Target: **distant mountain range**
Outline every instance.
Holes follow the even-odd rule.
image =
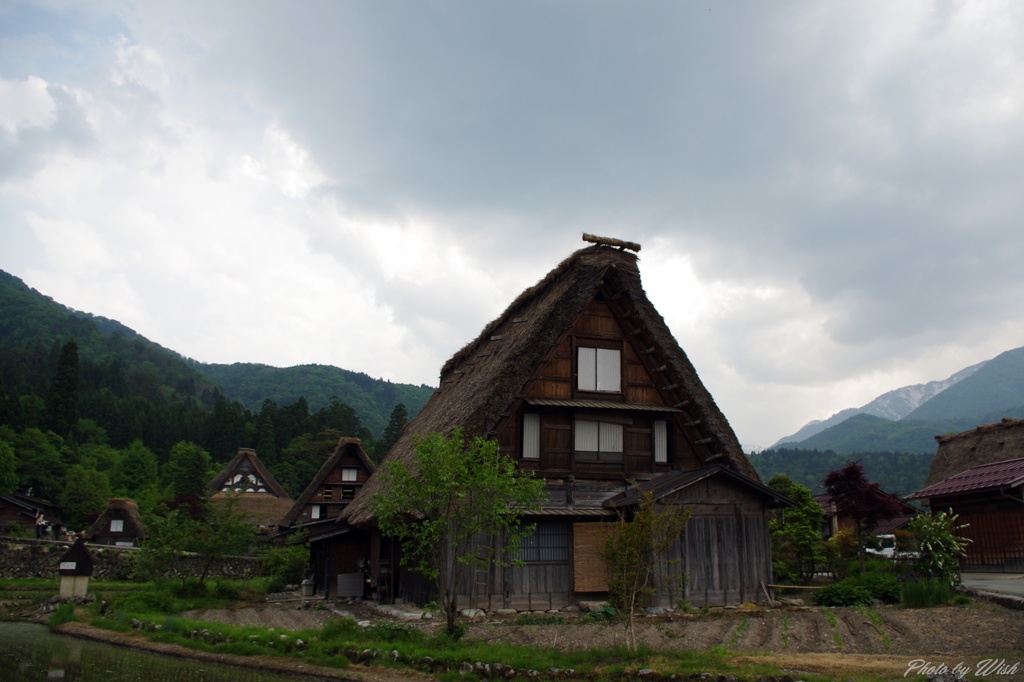
[[[434,390],[430,386],[393,383],[357,372],[326,365],[307,365],[285,368],[239,363],[228,365],[206,364],[189,359],[145,338],[119,322],[69,308],[30,287],[17,277],[0,270],[0,398],[31,394],[45,399],[61,344],[75,339],[83,367],[83,399],[91,404],[110,399],[111,395],[123,400],[140,399],[158,407],[170,402],[211,411],[219,394],[258,414],[265,399],[284,407],[303,397],[312,413],[328,405],[334,397],[354,409],[362,424],[376,436],[383,432],[397,403],[405,404],[409,418],[417,414]],[[126,421],[110,417],[111,423]]]
[[[935,435],[961,431],[1008,416],[1017,417],[1024,416],[1024,347],[1004,352],[990,360],[962,369],[946,379],[901,388],[887,392],[861,407],[844,409],[827,419],[810,422],[795,433],[779,440],[771,449],[833,450],[839,452],[935,452]]]

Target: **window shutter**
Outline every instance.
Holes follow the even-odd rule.
[[[597,452],[599,448],[599,423],[593,421],[575,420],[575,439],[574,448],[576,451],[593,452]]]
[[[612,349],[598,348],[596,352],[596,391],[619,392],[621,389],[621,374],[620,351]]]
[[[654,459],[656,463],[667,463],[667,453],[668,449],[667,440],[667,422],[664,420],[655,420],[653,424],[653,433]]]
[[[623,426],[620,424],[601,422],[599,424],[599,450],[602,452],[612,452],[619,453],[623,452]]]
[[[525,413],[523,416],[523,432],[522,459],[539,459],[540,455],[540,415],[535,413]]]
[[[597,349],[588,347],[578,347],[578,354],[577,370],[578,374],[578,389],[583,390],[592,391],[597,390],[597,362],[596,357]]]

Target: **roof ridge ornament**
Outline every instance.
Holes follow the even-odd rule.
[[[619,251],[628,249],[637,253],[642,249],[640,243],[626,241],[615,238],[595,236],[584,232],[582,236],[583,241],[600,245],[619,247]]]

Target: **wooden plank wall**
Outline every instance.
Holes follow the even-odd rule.
[[[983,568],[1007,570],[1024,566],[1024,509],[1005,509],[1007,510],[968,512],[960,512],[958,522],[967,526],[958,532],[973,541],[967,545],[967,554],[961,562],[962,568]]]

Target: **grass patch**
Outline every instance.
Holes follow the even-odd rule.
[[[54,630],[62,624],[76,620],[75,613],[75,605],[72,603],[66,603],[58,606],[48,619],[48,624],[51,631]]]
[[[886,649],[891,648],[892,642],[886,631],[884,621],[878,613],[872,609],[867,607],[857,607],[857,611],[868,618],[875,627],[881,638]]]
[[[834,643],[841,648],[842,644],[841,636],[838,630],[838,619],[834,612],[830,610],[824,610],[823,612],[826,620],[833,631],[832,634]]]
[[[745,617],[738,627],[735,630],[730,638],[728,646],[733,647],[739,639],[750,627],[750,617]]]
[[[946,581],[934,578],[921,578],[905,580],[901,586],[901,595],[903,604],[909,608],[922,608],[946,604],[950,601],[951,595],[950,586]]]

